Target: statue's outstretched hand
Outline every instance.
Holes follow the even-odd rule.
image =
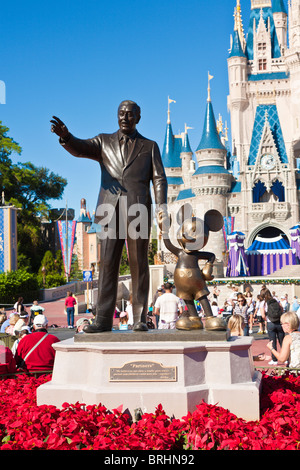
[[[50,122],[52,123],[51,127],[51,131],[63,139],[67,138],[69,134],[69,131],[65,124],[57,117],[55,116],[53,116],[53,118]]]
[[[157,211],[157,215],[156,213],[158,225],[162,234],[166,234],[169,232],[170,226],[170,217],[167,211],[164,209],[159,208]]]

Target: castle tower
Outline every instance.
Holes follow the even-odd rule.
[[[241,10],[239,0],[238,1],[234,17],[234,31],[233,38],[231,38],[231,48],[228,60],[228,70],[230,94],[228,98],[228,108],[231,114],[232,146],[234,152],[239,156],[238,161],[240,161],[241,147],[244,137],[245,131],[246,131],[243,125],[242,114],[249,104],[246,85],[247,79],[247,58],[245,52],[246,44],[243,29],[241,29]]]
[[[286,243],[290,243],[290,228],[299,224],[300,216],[300,19],[300,0],[289,0],[289,11],[287,16],[286,0],[247,0],[251,8],[248,30],[244,33],[240,0],[236,0],[234,16],[234,27],[228,59],[229,96],[227,100],[231,123],[231,146],[223,134],[223,124],[221,120],[216,124],[210,93],[210,74],[209,78],[208,95],[202,138],[196,151],[197,168],[191,177],[187,172],[192,160],[190,148],[187,144],[187,132],[174,137],[171,127],[167,127],[164,158],[168,161],[172,155],[172,165],[167,165],[166,171],[169,179],[173,175],[181,178],[179,186],[171,186],[171,205],[175,213],[184,203],[190,203],[195,214],[201,217],[209,209],[218,209],[225,218],[224,232],[239,231],[245,233],[245,249],[249,248],[257,238],[266,239],[284,238]],[[224,260],[224,252],[227,247],[222,232],[210,235],[207,251],[213,251],[219,260]]]
[[[224,217],[227,212],[227,196],[231,188],[233,177],[226,168],[226,163],[227,151],[220,138],[215,119],[210,90],[210,81],[213,77],[209,75],[208,86],[208,96],[203,131],[201,140],[196,151],[198,168],[192,177],[192,189],[196,196],[196,200],[194,202],[196,215],[202,217],[206,211],[213,209],[218,210]],[[207,251],[213,251],[219,261],[224,261],[225,250],[226,252],[224,237],[222,231],[215,233],[211,233],[207,247]]]
[[[295,149],[300,141],[300,98],[299,89],[300,77],[298,35],[300,31],[300,0],[292,0],[290,7],[292,22],[290,26],[290,49],[287,48],[287,13],[283,0],[251,0],[251,11],[246,43],[243,49],[240,39],[237,16],[235,16],[234,34],[228,59],[229,85],[230,92],[228,101],[231,118],[232,148],[236,150],[237,158],[240,165],[240,175],[239,180],[229,198],[228,213],[235,218],[235,229],[243,231],[246,235],[245,247],[248,247],[259,233],[271,235],[284,234],[288,237],[289,227],[294,225],[299,218],[299,207],[297,191]],[[238,75],[238,71],[243,71],[244,75]]]

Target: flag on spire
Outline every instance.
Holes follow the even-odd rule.
[[[167,123],[170,124],[170,105],[171,103],[175,103],[177,102],[173,100],[168,97],[168,119]]]

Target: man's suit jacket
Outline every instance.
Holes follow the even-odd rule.
[[[144,204],[149,210],[151,206],[151,201],[150,184],[152,181],[155,198],[155,203],[158,205],[167,203],[167,181],[159,149],[157,143],[142,136],[137,132],[135,139],[133,148],[126,163],[123,160],[119,139],[119,131],[112,134],[100,134],[94,138],[85,140],[76,138],[71,134],[66,142],[60,139],[60,142],[66,150],[74,156],[92,159],[99,162],[101,169],[101,184],[95,217],[96,222],[101,223],[102,219],[99,209],[103,204],[110,204],[115,208],[119,200],[120,196],[127,196],[127,207],[137,203]]]

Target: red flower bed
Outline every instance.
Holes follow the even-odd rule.
[[[103,406],[86,406],[82,404],[64,404],[61,410],[53,406],[36,406],[36,388],[48,380],[50,376],[43,376],[38,379],[24,375],[0,381],[0,450],[30,450],[35,449],[76,450],[80,449],[103,450],[217,450],[298,450],[300,442],[300,378],[290,374],[283,377],[263,376],[261,400],[261,420],[248,422],[219,407],[200,403],[195,412],[179,419],[170,419],[159,404],[154,413],[144,414],[139,422],[133,423],[128,415],[123,413],[121,408],[110,412]]]

